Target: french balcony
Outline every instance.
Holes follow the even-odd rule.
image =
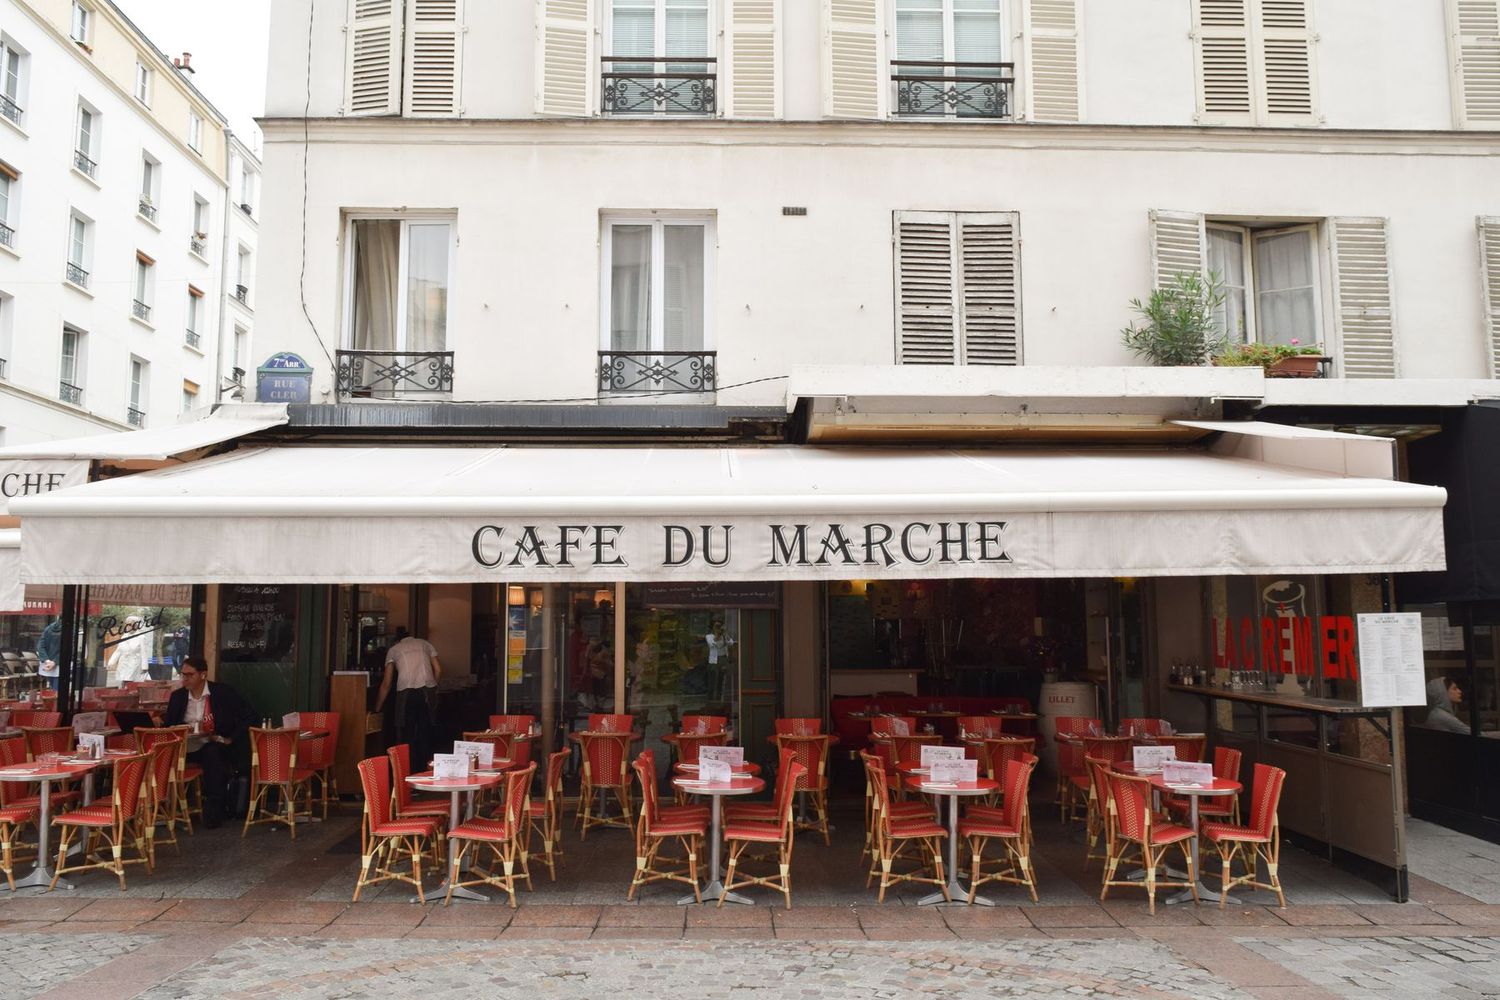
[[[74,163],[75,168],[93,180],[97,178],[97,163],[92,159],[82,150],[75,150]]]
[[[249,287],[239,283],[235,288],[234,297],[239,303],[248,307]]]
[[[19,125],[24,111],[13,98],[0,93],[0,115],[15,124]]]
[[[339,350],[337,354],[336,390],[339,399],[380,399],[431,398],[451,395],[453,389],[454,351],[402,352],[359,350]]]
[[[895,91],[895,115],[900,118],[925,119],[948,119],[1007,120],[1013,118],[1014,63],[909,61],[892,62],[892,81]]]
[[[81,288],[88,288],[90,276],[88,271],[79,264],[70,261],[66,264],[65,277],[67,281]]]
[[[132,313],[135,318],[145,322],[149,322],[151,314],[151,306],[141,300],[137,299],[132,301]]]
[[[714,117],[717,112],[717,61],[712,57],[602,56],[602,111],[608,116]]]
[[[82,405],[83,388],[61,380],[59,391],[59,399],[64,402],[74,405]]]
[[[708,394],[716,391],[716,352],[708,351],[686,352],[635,352],[603,351],[599,353],[598,372],[599,395],[608,397],[656,394],[667,396],[677,394]]]
[[[144,426],[145,415],[144,411],[133,406],[127,408],[127,421],[132,427],[140,428]]]
[[[15,230],[7,224],[0,222],[0,244],[9,247],[14,247]]]
[[[139,198],[138,205],[138,214],[149,221],[155,223],[157,216],[157,208],[148,197],[143,195]]]
[[[185,333],[185,344],[194,349],[199,349],[201,345],[201,337],[196,331],[189,329]]]
[[[202,236],[195,234],[190,237],[189,248],[192,253],[202,258],[206,258],[207,243],[206,236]]]

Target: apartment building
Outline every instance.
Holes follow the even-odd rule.
[[[107,0],[5,0],[0,5],[0,90],[0,336],[0,424],[5,444],[23,444],[172,423],[182,412],[214,402],[223,284],[227,156],[223,118],[192,84],[190,66],[179,69]]]
[[[254,298],[257,239],[260,219],[261,163],[257,152],[236,135],[228,133],[228,197],[226,203],[221,272],[225,277],[221,284],[223,300],[220,310],[217,381],[220,399],[241,399],[254,378],[246,373],[253,371]]]

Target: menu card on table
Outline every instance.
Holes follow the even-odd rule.
[[[433,776],[437,779],[463,779],[469,777],[471,758],[466,754],[456,753],[454,754],[435,754],[433,758]]]
[[[1170,785],[1205,787],[1211,786],[1214,780],[1213,766],[1207,763],[1171,762],[1163,764],[1162,777],[1164,782]]]
[[[939,761],[961,761],[965,759],[965,750],[960,747],[950,747],[930,745],[925,745],[920,748],[920,763],[922,768],[930,768]]]
[[[495,746],[491,743],[486,742],[454,741],[454,755],[464,755],[471,761],[471,767],[488,769],[493,767]]]
[[[928,784],[956,784],[960,782],[972,782],[977,780],[977,769],[978,761],[961,758],[957,759],[939,759],[932,762]]]
[[[80,733],[78,737],[78,747],[80,755],[95,760],[102,760],[105,752],[105,738],[103,734],[87,733]]]
[[[730,764],[724,761],[704,760],[700,758],[700,762],[698,775],[701,782],[708,783],[729,783],[732,779],[732,768]]]
[[[722,746],[720,747],[700,747],[699,752],[700,766],[709,762],[718,762],[726,764],[732,769],[740,767],[744,762],[744,747]]]
[[[1176,762],[1176,746],[1168,746],[1146,745],[1133,748],[1133,764],[1138,773],[1160,772],[1166,762]]]

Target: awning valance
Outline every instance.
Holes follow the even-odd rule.
[[[752,448],[367,448],[289,447],[248,449],[182,466],[69,489],[15,503],[23,519],[23,579],[29,582],[289,583],[667,580],[750,580],[951,577],[1171,576],[1264,573],[1346,573],[1441,568],[1441,489],[1334,474],[1188,450],[958,451],[779,446]]]

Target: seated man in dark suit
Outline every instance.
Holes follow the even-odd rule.
[[[222,825],[226,812],[227,787],[236,770],[244,767],[249,755],[247,730],[254,720],[250,706],[227,684],[208,681],[205,662],[200,657],[185,657],[181,667],[182,687],[171,693],[166,714],[166,725],[173,726],[186,724],[193,727],[188,739],[188,760],[203,768],[204,826],[214,828]]]

